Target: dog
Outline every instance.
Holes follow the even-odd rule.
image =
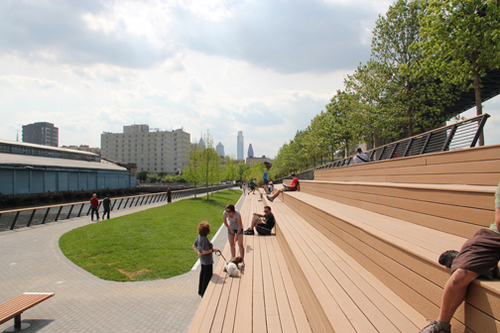
[[[242,266],[243,260],[241,256],[238,256],[233,259],[233,261],[228,262],[224,268],[224,271],[228,273],[229,276],[234,277],[239,277],[241,273],[240,268],[241,270]]]

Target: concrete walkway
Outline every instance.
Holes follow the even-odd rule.
[[[0,233],[0,303],[26,292],[54,292],[55,296],[25,312],[22,316],[23,321],[33,325],[25,333],[43,332],[187,332],[201,299],[197,294],[199,270],[193,270],[183,275],[164,280],[141,282],[114,282],[102,280],[75,265],[64,256],[58,246],[59,237],[72,229],[92,223],[88,216],[34,227]],[[112,217],[116,217],[165,204],[164,202],[113,213]],[[222,248],[227,240],[226,232],[214,242],[214,246]],[[0,325],[0,332],[13,325],[13,319]]]

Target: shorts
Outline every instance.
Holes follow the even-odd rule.
[[[266,227],[266,224],[260,223],[262,224],[258,224],[255,228],[258,234],[261,235],[270,235],[272,229],[269,229],[267,225]]]
[[[228,227],[227,230],[228,235],[231,235],[230,229]],[[243,229],[242,227],[239,234],[243,234]],[[236,234],[237,230],[238,229],[233,229]]]
[[[500,259],[500,234],[497,233],[489,229],[479,229],[473,237],[466,241],[462,247],[459,253],[453,262],[451,269],[452,273],[457,269],[462,269],[472,271],[490,279],[492,279],[495,270]]]
[[[268,179],[264,179],[264,184],[267,185],[269,184],[269,180]]]
[[[295,191],[298,189],[296,188],[292,188],[288,186],[286,187],[284,187],[282,191]]]

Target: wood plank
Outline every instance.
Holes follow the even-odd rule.
[[[279,314],[276,291],[275,290],[273,281],[274,277],[271,270],[271,265],[269,255],[269,251],[267,245],[266,238],[257,236],[259,240],[261,252],[262,272],[265,308],[266,315],[267,321],[267,328],[268,332],[282,332],[282,328],[280,319]]]

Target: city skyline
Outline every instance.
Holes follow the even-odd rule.
[[[0,6],[0,34],[2,41],[0,52],[0,116],[5,120],[0,126],[0,139],[14,140],[24,124],[43,121],[57,124],[59,131],[59,145],[81,145],[98,146],[102,132],[119,132],[123,126],[135,123],[145,123],[167,130],[182,128],[189,133],[204,133],[208,130],[216,140],[224,143],[226,154],[237,154],[236,133],[243,130],[247,141],[258,147],[258,155],[275,157],[281,147],[309,125],[311,120],[324,109],[338,89],[343,89],[343,80],[370,57],[372,31],[379,15],[384,14],[392,1],[350,0],[333,0],[289,1],[285,7],[280,1],[231,1],[227,0],[174,2],[150,1],[98,1],[56,0],[39,1],[3,0]],[[485,132],[486,144],[500,143],[500,96],[484,103],[484,111],[492,116],[486,123]],[[473,110],[461,116],[468,117],[475,115]]]

